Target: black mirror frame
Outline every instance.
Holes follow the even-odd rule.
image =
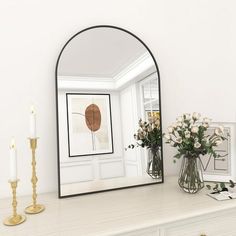
[[[160,117],[160,129],[162,134],[162,119],[161,98],[161,91],[160,74],[158,66],[154,56],[153,55],[151,51],[143,41],[138,37],[129,31],[125,29],[116,26],[108,25],[95,25],[97,26],[92,26],[84,29],[80,31],[74,35],[67,41],[63,47],[60,52],[56,63],[55,74],[55,84],[56,106],[56,113],[57,135],[57,157],[58,179],[58,198],[65,198],[78,196],[88,194],[117,190],[136,187],[151,185],[156,184],[164,183],[164,178],[163,157],[163,138],[161,143],[161,147],[162,173],[162,180],[159,182],[150,183],[131,186],[127,186],[123,187],[109,189],[84,193],[61,196],[60,177],[60,157],[59,136],[59,124],[58,103],[58,91],[57,74],[59,62],[62,54],[65,48],[75,37],[84,32],[95,28],[111,28],[123,31],[129,34],[135,38],[147,49],[151,56],[155,64],[158,76],[159,99]]]

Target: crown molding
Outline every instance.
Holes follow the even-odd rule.
[[[115,85],[116,88],[119,89],[128,83],[132,81],[138,81],[142,79],[148,75],[156,71],[155,65],[152,58],[149,53],[150,52],[145,52],[145,53],[138,58],[138,59],[133,62],[123,70],[120,72],[114,77]]]
[[[142,79],[148,75],[156,71],[155,65],[152,58],[148,52],[146,52],[141,56],[112,78],[113,77],[97,77],[95,76],[91,77],[79,76],[58,76],[58,89],[61,90],[69,89],[72,90],[78,89],[107,90],[118,90],[130,83],[136,82]]]
[[[79,90],[77,89],[84,90],[84,89],[101,90],[108,89],[113,90],[115,89],[115,85],[113,79],[114,78],[96,77],[88,77],[70,76],[58,76],[58,89],[61,90]]]

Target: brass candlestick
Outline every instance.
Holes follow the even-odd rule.
[[[19,180],[15,180],[17,181],[9,181],[10,185],[11,184],[13,199],[12,203],[13,211],[13,215],[7,218],[3,221],[4,224],[8,226],[12,226],[17,225],[23,223],[26,219],[27,218],[23,215],[21,215],[17,214],[17,209],[16,192],[17,184]]]
[[[36,214],[41,212],[45,209],[44,205],[38,204],[37,205],[37,200],[36,185],[38,180],[36,174],[36,166],[35,153],[37,146],[37,139],[39,138],[30,138],[30,147],[32,151],[32,177],[31,179],[33,191],[32,198],[33,200],[33,204],[29,206],[25,209],[25,212],[29,214]]]

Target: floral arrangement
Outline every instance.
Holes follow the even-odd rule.
[[[215,129],[213,134],[211,135],[206,134],[206,132],[209,127],[211,121],[212,120],[206,117],[201,120],[201,114],[194,112],[192,115],[187,113],[182,115],[183,116],[178,117],[176,123],[175,123],[168,127],[168,133],[164,134],[164,138],[166,139],[166,143],[168,143],[172,146],[177,148],[178,152],[174,157],[174,162],[183,156],[190,157],[199,157],[200,155],[211,154],[215,158],[219,157],[219,156],[214,149],[215,147],[221,145],[222,141],[226,139],[224,136],[224,127],[220,126]]]
[[[132,150],[135,146],[139,146],[143,148],[153,149],[157,149],[161,146],[162,142],[162,135],[160,127],[160,120],[158,116],[150,116],[148,119],[148,121],[143,121],[141,118],[139,121],[139,128],[137,132],[137,133],[134,134],[134,139],[137,141],[136,145],[132,144],[129,145],[128,148],[132,148]]]
[[[131,144],[127,147],[132,149],[135,147],[140,147],[148,149],[148,153],[147,166],[146,171],[148,175],[154,179],[158,179],[161,178],[162,174],[162,165],[160,153],[162,144],[162,135],[160,125],[160,119],[158,116],[153,115],[149,116],[148,121],[143,121],[141,118],[139,121],[139,128],[135,134],[134,135],[134,139],[136,140],[136,144]]]

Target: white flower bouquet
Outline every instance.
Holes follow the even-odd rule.
[[[144,148],[146,147],[148,149],[159,149],[161,145],[162,135],[160,128],[160,121],[159,117],[155,116],[150,116],[148,119],[148,121],[143,121],[141,118],[139,121],[139,130],[138,128],[137,133],[134,134],[134,138],[137,142],[136,141],[136,145],[141,147]],[[134,144],[130,144],[128,147],[129,148],[134,148],[135,146]]]
[[[166,139],[166,143],[168,143],[172,146],[177,148],[178,152],[174,157],[178,159],[184,156],[194,157],[198,157],[201,155],[212,154],[215,158],[219,157],[214,148],[220,145],[225,138],[224,135],[224,127],[221,126],[217,127],[212,135],[207,134],[206,132],[210,125],[211,119],[206,117],[202,119],[200,113],[194,112],[192,115],[187,113],[177,118],[177,122],[168,127],[168,133],[164,134],[164,138]]]
[[[209,134],[207,131],[210,125],[211,119],[207,118],[201,119],[201,115],[195,112],[192,115],[187,113],[177,118],[177,122],[168,127],[168,133],[164,134],[167,143],[168,143],[172,146],[177,148],[178,153],[174,157],[174,162],[179,158],[183,157],[183,159],[178,182],[180,187],[186,192],[191,193],[195,193],[204,187],[204,184],[202,172],[202,163],[200,157],[209,154],[216,158],[220,156],[215,150],[215,147],[219,146],[226,138],[224,136],[224,127],[220,126],[214,130],[213,134]]]
[[[139,129],[137,131],[134,135],[134,139],[136,140],[136,144],[131,144],[127,147],[132,149],[138,147],[146,148],[148,151],[147,170],[147,174],[151,176],[154,180],[155,179],[161,178],[162,174],[161,148],[162,144],[162,135],[160,125],[160,118],[157,116],[150,116],[147,121],[142,121],[144,120],[140,119],[138,125],[139,125]]]

